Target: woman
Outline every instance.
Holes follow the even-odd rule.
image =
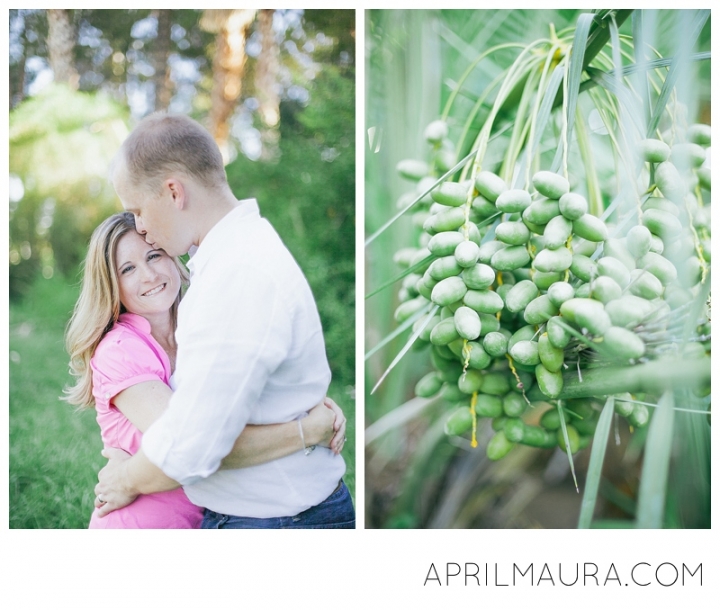
[[[149,245],[136,231],[133,215],[126,212],[111,216],[93,232],[86,258],[82,289],[67,331],[66,346],[71,357],[70,370],[77,379],[75,386],[66,390],[66,400],[81,407],[95,407],[104,446],[120,448],[133,455],[140,447],[142,434],[162,413],[156,405],[171,394],[170,377],[174,368],[176,349],[174,338],[176,316],[186,272],[178,260]],[[316,405],[303,420],[274,425],[246,427],[223,463],[222,468],[239,468],[273,460],[314,445],[323,445],[339,453],[344,441],[345,420],[338,407],[327,398],[325,404]],[[89,528],[195,528],[200,526],[203,510],[189,502],[181,488],[172,491],[140,496],[135,502],[102,518],[93,513]]]

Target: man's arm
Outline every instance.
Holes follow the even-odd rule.
[[[345,418],[339,407],[331,399],[327,398],[322,402],[315,406],[301,422],[303,433],[302,438],[296,421],[279,424],[257,425],[247,426],[237,439],[230,453],[222,462],[221,469],[233,469],[242,468],[263,463],[284,457],[311,445],[320,445],[331,448],[335,453],[339,452],[345,432]],[[164,383],[157,381],[147,381],[132,386],[122,391],[113,399],[113,403],[141,432],[145,432],[160,416],[166,409],[173,391]]]
[[[328,397],[309,411],[308,416],[301,419],[281,424],[255,425],[246,426],[234,445],[230,454],[223,459],[220,469],[237,469],[277,459],[314,445],[328,447],[336,454],[340,453],[345,441],[346,419],[339,407]],[[298,427],[302,425],[302,437]]]

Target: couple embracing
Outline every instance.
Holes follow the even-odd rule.
[[[95,407],[108,463],[100,472],[90,528],[355,528],[355,515],[350,495],[342,480],[346,465],[340,453],[345,440],[345,418],[336,404],[325,396],[330,378],[319,315],[305,277],[271,225],[260,216],[256,200],[236,200],[228,185],[221,154],[210,134],[194,121],[182,115],[155,114],[143,120],[124,142],[113,164],[111,179],[125,211],[102,222],[91,237],[80,296],[69,325],[66,341],[76,382],[65,397],[73,404]],[[189,252],[189,287],[180,299],[188,274],[177,257]]]

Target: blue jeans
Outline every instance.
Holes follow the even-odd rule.
[[[355,529],[355,513],[350,493],[342,481],[338,488],[325,500],[319,504],[304,511],[295,516],[270,518],[261,518],[243,517],[221,514],[206,508],[201,528],[206,529],[349,529]]]

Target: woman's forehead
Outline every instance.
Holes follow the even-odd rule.
[[[128,231],[119,239],[116,249],[116,257],[120,263],[124,261],[120,259],[126,259],[135,256],[143,256],[148,252],[153,250],[152,246],[145,241],[144,237],[135,231]]]

